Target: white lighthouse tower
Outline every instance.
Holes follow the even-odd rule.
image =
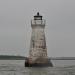
[[[37,15],[35,15],[33,20],[31,20],[32,33],[31,37],[30,48],[29,55],[28,59],[25,63],[26,66],[53,66],[50,60],[48,59],[47,52],[46,42],[44,29],[45,27],[45,20],[43,20],[41,15],[40,15],[38,11]]]

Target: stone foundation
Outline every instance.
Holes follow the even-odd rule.
[[[52,65],[51,61],[47,63],[30,63],[27,61],[25,61],[25,67],[53,67],[53,63]]]

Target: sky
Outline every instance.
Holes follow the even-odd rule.
[[[72,56],[75,57],[75,0],[0,0],[0,54],[3,55],[15,55],[28,56],[29,54],[30,47],[31,31],[32,31],[31,26],[31,19],[33,19],[33,16],[39,11],[40,13],[46,21],[45,34],[46,38],[47,48],[48,56],[53,57],[68,57]]]

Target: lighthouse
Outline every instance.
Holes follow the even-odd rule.
[[[40,15],[38,11],[36,16],[35,14],[33,21],[32,19],[31,22],[32,31],[30,45],[29,56],[25,63],[25,66],[28,67],[38,67],[51,66],[52,67],[53,66],[50,60],[49,58],[48,60],[47,52],[46,41],[44,29],[45,29],[45,21],[41,15]]]

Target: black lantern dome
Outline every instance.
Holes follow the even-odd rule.
[[[42,20],[42,16],[38,13],[40,12],[37,12],[37,15],[34,16],[34,20]]]

